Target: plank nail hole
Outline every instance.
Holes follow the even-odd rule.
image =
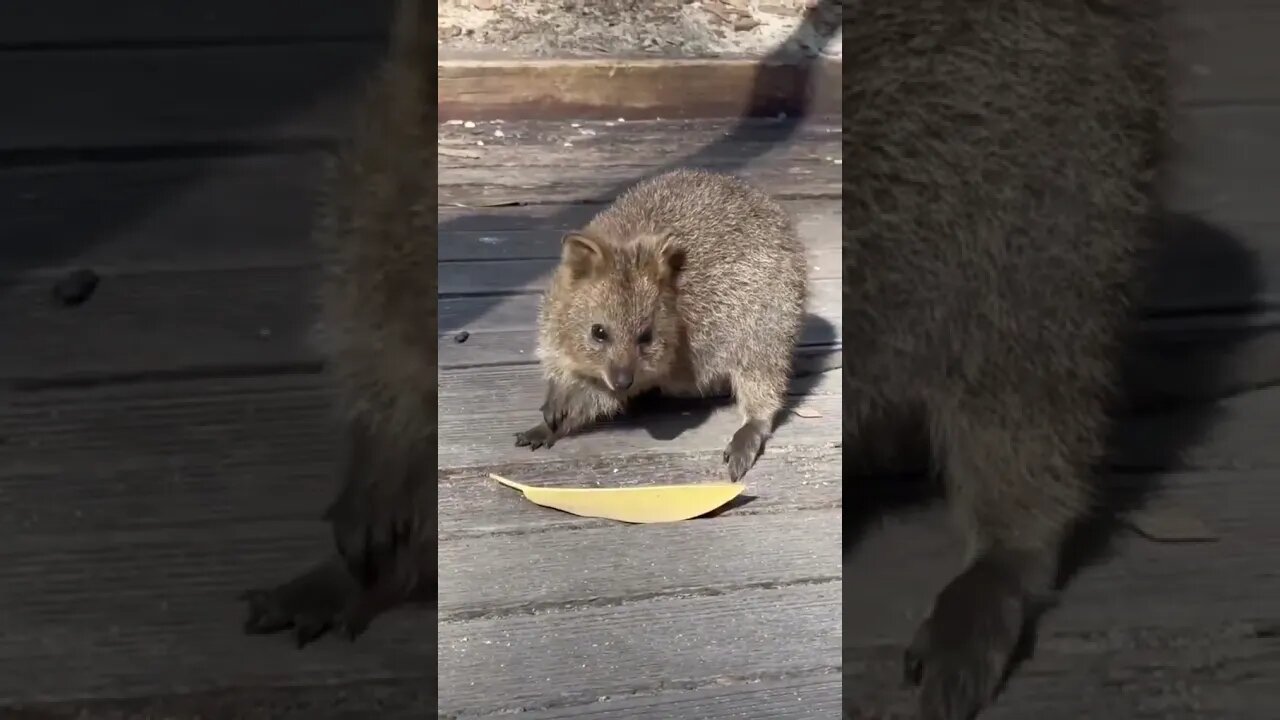
[[[100,278],[97,273],[90,269],[79,269],[70,272],[55,284],[53,288],[53,294],[56,301],[66,307],[71,307],[81,305],[89,299],[97,288]]]

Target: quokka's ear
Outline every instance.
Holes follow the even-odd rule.
[[[643,241],[651,247],[652,269],[655,277],[660,284],[674,286],[684,266],[686,256],[684,250],[677,245],[668,233],[662,233],[647,238]]]
[[[579,231],[571,231],[562,238],[562,265],[567,268],[574,279],[585,277],[597,271],[605,263],[607,251],[603,243],[596,238]]]

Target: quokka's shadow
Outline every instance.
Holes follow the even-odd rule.
[[[1182,453],[1203,439],[1221,411],[1215,402],[1243,389],[1273,381],[1275,377],[1256,377],[1256,365],[1245,361],[1263,331],[1246,319],[1258,307],[1262,283],[1254,254],[1243,241],[1193,216],[1169,213],[1159,222],[1154,250],[1144,263],[1142,310],[1124,347],[1120,386],[1105,460],[1099,468],[1096,512],[1079,525],[1063,549],[1058,585],[1061,590],[1082,570],[1104,559],[1125,516],[1159,493],[1161,474],[1179,467]],[[845,437],[846,478],[845,485],[843,551],[845,560],[877,519],[936,501],[943,493],[934,473],[921,459],[930,457],[926,435],[914,418],[906,418],[903,424],[869,428],[862,438]],[[1216,316],[1213,324],[1187,322],[1191,316]],[[1024,649],[1024,660],[1032,651],[1033,628]],[[851,459],[862,462],[850,475]]]
[[[667,397],[655,392],[635,399],[626,413],[610,421],[583,429],[575,434],[586,435],[609,428],[641,428],[656,441],[671,441],[705,423],[715,411],[734,404],[732,397],[726,393],[699,398]],[[792,381],[786,403],[775,424],[775,430],[788,422],[792,413],[815,388],[822,379],[822,373],[838,363],[840,355],[839,340],[834,326],[824,318],[808,313],[795,356]]]

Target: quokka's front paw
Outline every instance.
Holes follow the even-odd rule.
[[[763,450],[765,439],[765,433],[752,423],[748,423],[739,428],[735,433],[723,453],[723,460],[727,465],[728,472],[731,482],[738,482],[754,464]]]
[[[519,447],[527,446],[532,450],[536,450],[542,447],[551,448],[558,439],[557,435],[543,422],[529,430],[515,434],[515,445]]]
[[[339,630],[353,639],[364,631],[371,619],[361,612],[362,589],[349,574],[341,558],[335,557],[290,581],[275,587],[248,590],[239,596],[248,606],[248,615],[244,624],[245,632],[251,634],[269,634],[291,629],[297,646],[301,648],[332,630]]]

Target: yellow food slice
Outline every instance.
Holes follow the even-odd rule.
[[[587,517],[598,517],[630,523],[657,523],[687,520],[707,513],[723,505],[740,494],[745,486],[740,483],[717,483],[611,488],[552,488],[524,485],[490,473],[491,478],[524,494],[525,498],[536,504]]]

